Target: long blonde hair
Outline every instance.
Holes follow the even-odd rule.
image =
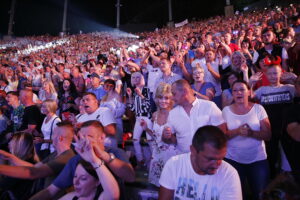
[[[9,143],[9,145],[10,153],[25,161],[32,162],[36,159],[36,156],[33,142],[33,138],[32,134],[25,132],[18,132],[14,134],[13,135]]]
[[[49,85],[50,92],[51,94],[56,93],[57,93],[56,89],[55,89],[54,85],[51,80],[45,80],[42,84],[42,85],[47,84]]]

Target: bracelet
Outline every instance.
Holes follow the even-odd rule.
[[[95,166],[93,166],[95,170],[101,167],[104,163],[104,161],[102,160],[100,160],[100,164],[96,163],[98,164]]]

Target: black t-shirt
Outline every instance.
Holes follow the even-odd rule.
[[[41,113],[39,108],[35,105],[30,105],[32,106],[25,107],[22,123],[20,130],[26,130],[28,127],[28,125],[34,125],[38,126],[36,128],[37,131],[41,132],[41,126],[43,122],[43,120],[45,116],[42,114]]]
[[[295,141],[287,132],[287,128],[288,124],[293,123],[295,122],[300,123],[300,104],[295,104],[291,106],[286,110],[284,118],[286,119],[284,123],[283,133],[282,140],[282,144],[283,148],[292,170],[300,172],[300,156],[299,158],[300,152],[300,142]]]

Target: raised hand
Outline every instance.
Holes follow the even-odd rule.
[[[134,89],[137,95],[142,96],[142,93],[140,88],[137,87]]]
[[[249,81],[253,83],[254,83],[261,80],[262,78],[263,73],[262,72],[258,72],[256,73],[251,76]]]
[[[83,136],[82,138],[81,136],[79,140],[78,137],[74,137],[76,142],[75,149],[78,154],[86,161],[91,163],[95,163],[95,162],[99,161],[99,159],[96,154],[94,150],[93,146],[91,142],[87,137]]]
[[[126,91],[127,94],[130,98],[132,95],[132,90],[129,88],[127,88]]]

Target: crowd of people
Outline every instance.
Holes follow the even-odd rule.
[[[194,21],[177,28],[167,27],[151,32],[138,33],[139,38],[101,32],[64,36],[64,43],[59,38],[47,35],[0,42],[0,128],[1,160],[0,199],[131,199],[125,188],[126,183],[135,181],[135,170],[148,170],[150,183],[159,188],[159,199],[237,199],[263,199],[299,199],[300,161],[300,5],[291,5],[283,8],[258,10],[227,17],[219,16],[200,21]],[[132,141],[135,164],[124,151],[124,142]],[[282,171],[290,173],[284,184],[271,183]],[[143,134],[151,152],[150,157],[141,145]]]

